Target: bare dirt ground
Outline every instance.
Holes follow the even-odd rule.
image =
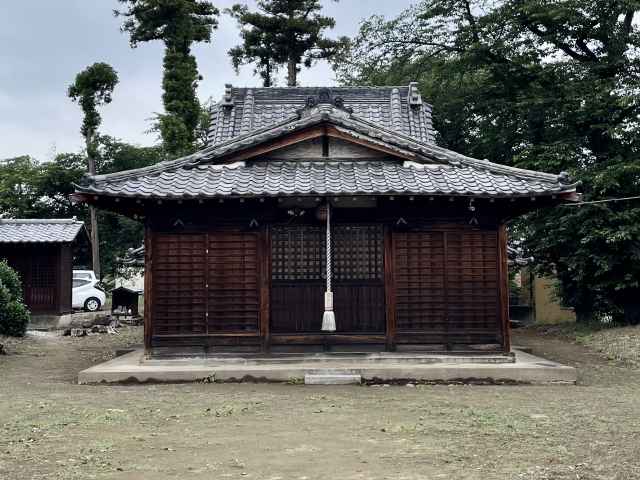
[[[119,336],[105,335],[81,338],[34,336],[18,341],[2,340],[10,354],[0,357],[0,479],[217,479],[226,478],[271,479],[559,479],[640,479],[640,369],[610,360],[585,347],[531,331],[516,333],[515,344],[531,346],[535,353],[579,367],[580,382],[577,386],[440,386],[317,387],[271,384],[210,384],[83,386],[74,384],[77,372],[110,357],[116,348],[140,342],[141,331],[132,327]]]

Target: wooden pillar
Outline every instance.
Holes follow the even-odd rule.
[[[395,344],[397,317],[396,319],[396,296],[395,273],[395,264],[393,238],[393,234],[390,228],[386,226],[384,234],[384,278],[385,292],[386,314],[386,347],[387,351],[394,351],[396,347]]]
[[[500,224],[498,232],[498,256],[499,306],[499,317],[502,333],[503,348],[504,352],[509,352],[511,347],[510,334],[509,303],[509,280],[507,250],[507,236],[506,225]]]
[[[145,353],[149,352],[151,348],[152,330],[153,320],[152,322],[153,287],[152,275],[153,269],[153,230],[147,222],[145,228],[144,242],[145,250],[145,254],[144,297],[144,341]]]
[[[56,307],[57,314],[67,314],[72,312],[72,281],[73,258],[70,244],[64,243],[57,248],[56,279],[57,284]]]
[[[261,232],[259,236],[259,247],[258,251],[259,257],[259,275],[260,303],[259,326],[260,334],[262,341],[262,350],[267,353],[270,349],[270,294],[271,272],[271,253],[270,234],[267,226]]]

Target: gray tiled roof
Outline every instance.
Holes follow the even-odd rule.
[[[0,243],[62,243],[73,242],[84,227],[84,223],[73,219],[0,219]]]
[[[362,118],[333,103],[326,102],[306,107],[285,121],[245,133],[208,147],[189,156],[139,169],[86,178],[77,188],[78,192],[102,195],[141,197],[199,197],[268,195],[339,194],[384,194],[389,192],[431,195],[445,194],[457,195],[499,196],[550,195],[562,192],[575,192],[575,185],[569,184],[566,174],[556,175],[510,167],[468,157]],[[226,165],[233,156],[252,147],[321,125],[331,125],[342,138],[382,148],[391,155],[385,160],[336,163],[327,158],[324,162],[304,163],[271,161],[268,165],[259,161],[230,165]]]
[[[566,186],[559,183],[511,175],[499,174],[469,166],[456,166],[439,164],[423,165],[412,162],[377,160],[351,161],[268,161],[242,162],[226,165],[214,165],[210,164],[179,168],[133,179],[116,179],[101,184],[99,190],[90,187],[85,191],[125,197],[148,198],[197,198],[231,196],[348,195],[388,194],[441,195],[467,195],[493,197],[508,196],[532,196],[564,192]]]
[[[432,106],[423,102],[415,82],[407,86],[373,87],[300,87],[236,88],[228,85],[221,101],[212,106],[209,134],[209,146],[216,145],[239,136],[295,118],[297,110],[303,107],[309,97],[317,98],[324,89],[332,98],[339,97],[343,99],[345,107],[352,109],[354,115],[394,132],[404,134],[424,143],[435,143],[435,137],[431,118]]]

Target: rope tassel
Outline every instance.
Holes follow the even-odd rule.
[[[327,332],[334,332],[336,329],[336,325],[335,314],[333,310],[333,294],[331,286],[332,271],[331,266],[332,249],[331,248],[331,206],[329,202],[327,202],[326,229],[326,281],[325,304],[325,311],[323,315],[322,326],[321,330]]]

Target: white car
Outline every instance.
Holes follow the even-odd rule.
[[[74,279],[85,279],[89,280],[96,281],[98,280],[93,270],[73,270],[72,275]]]
[[[106,295],[95,276],[94,271],[73,271],[72,300],[72,307],[75,309],[83,309],[90,312],[94,312],[100,310],[105,303],[106,299]]]

